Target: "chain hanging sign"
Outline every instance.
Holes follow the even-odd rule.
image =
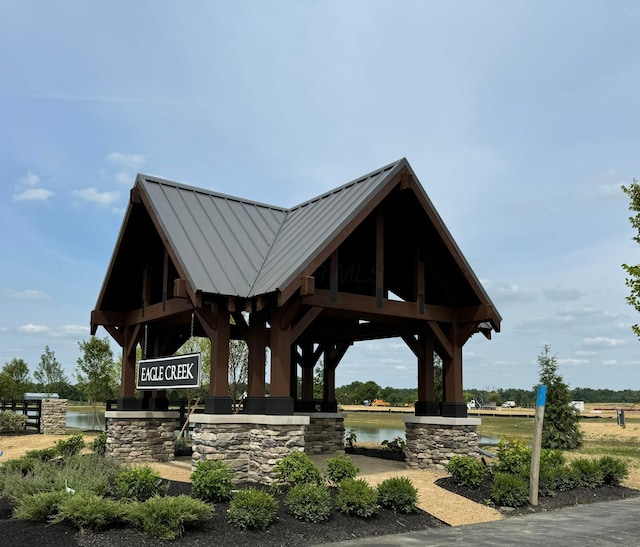
[[[201,387],[201,376],[200,353],[196,353],[160,358],[139,360],[136,382],[136,388],[140,390],[164,389],[197,388]]]

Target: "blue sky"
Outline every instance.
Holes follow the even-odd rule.
[[[284,2],[49,2],[0,0],[0,192],[0,366],[13,358],[24,358],[33,371],[48,344],[71,377],[79,355],[78,342],[89,336],[88,327],[137,171],[277,205],[291,206],[402,157],[407,158],[466,257],[503,316],[503,329],[490,341],[474,336],[464,350],[464,387],[531,387],[539,377],[536,357],[546,343],[559,359],[561,375],[573,387],[640,388],[640,343],[629,328],[639,317],[625,301],[623,262],[636,263],[640,253],[628,221],[628,200],[619,188],[640,173],[640,3],[626,1]],[[402,342],[390,341],[355,344],[337,370],[337,385],[370,378],[384,386],[409,387],[416,384],[415,360]]]

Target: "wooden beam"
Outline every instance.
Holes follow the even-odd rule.
[[[163,266],[163,289],[162,298],[163,306],[167,307],[166,306],[168,295],[168,270],[169,260],[168,253],[166,249],[164,249]]]
[[[376,283],[376,304],[377,308],[383,308],[384,292],[384,211],[381,204],[377,211],[376,220],[376,263],[375,267]]]
[[[291,332],[291,339],[292,343],[296,341],[321,313],[322,313],[323,309],[322,307],[313,307],[307,311],[299,321],[292,327]]]
[[[174,298],[188,298],[189,296],[187,288],[188,283],[186,279],[180,278],[174,280]]]
[[[103,327],[121,347],[124,347],[125,339],[123,333],[118,326],[110,325],[103,325]]]
[[[338,281],[339,275],[338,248],[332,254],[330,258],[329,284],[330,286],[330,300],[335,303],[337,295],[339,288]]]
[[[424,359],[424,349],[422,345],[415,337],[414,335],[410,334],[402,334],[401,337],[405,342],[409,348],[419,360]]]
[[[91,313],[91,324],[98,326],[104,326],[106,329],[106,326],[124,326],[126,323],[126,313],[120,312],[114,312],[98,310],[93,310]]]
[[[164,303],[159,303],[126,313],[125,324],[131,325],[164,319],[177,314],[192,310],[193,308],[190,301],[179,298],[173,298]]]
[[[265,351],[267,340],[265,317],[263,313],[259,312],[253,312],[250,316],[247,341],[248,351],[248,384],[247,395],[250,397],[265,397]]]
[[[446,336],[438,324],[434,321],[428,321],[428,324],[432,332],[435,336],[438,343],[445,353],[446,355],[441,357],[446,357],[451,358],[454,352],[453,345],[450,341]]]
[[[425,266],[424,261],[418,260],[417,265],[417,277],[416,281],[417,293],[418,313],[422,315],[425,313]]]
[[[195,311],[204,330],[211,342],[211,358],[209,395],[221,397],[229,397],[228,371],[230,328],[229,313],[227,309],[221,306],[215,306],[215,309],[210,309],[206,307],[197,308]]]
[[[315,290],[315,278],[312,276],[302,276],[301,278],[300,295],[303,296],[310,295],[314,294]]]
[[[434,368],[434,335],[426,330],[418,336],[418,343],[420,346],[422,355],[418,357],[418,401],[436,401],[434,385],[435,381]]]
[[[234,320],[236,326],[242,339],[246,341],[248,336],[249,327],[242,313],[238,311],[232,312],[232,316]]]
[[[282,310],[280,307],[272,311],[271,320],[271,330],[270,334],[271,354],[271,372],[270,393],[272,397],[289,397],[291,393],[291,335],[290,322],[287,327],[282,328],[283,322],[281,318]]]
[[[295,298],[279,308],[278,307],[279,327],[282,329],[290,329],[293,320],[299,311],[301,306],[300,299]]]

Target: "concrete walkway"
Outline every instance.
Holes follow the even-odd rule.
[[[374,545],[392,547],[427,545],[431,547],[448,546],[455,544],[478,547],[508,547],[512,546],[525,547],[559,546],[568,547],[603,546],[630,547],[640,545],[640,496],[629,499],[578,506],[552,511],[505,519],[500,521],[446,528],[427,529],[419,532],[366,538],[328,544],[323,547],[350,546],[365,546]]]

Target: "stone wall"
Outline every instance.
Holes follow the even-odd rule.
[[[192,464],[194,469],[198,461],[215,460],[223,460],[233,472],[235,481],[264,484],[271,484],[274,480],[272,471],[277,460],[295,451],[305,451],[305,431],[309,421],[308,417],[286,416],[235,415],[202,415],[191,415],[190,421],[193,425],[192,438],[193,451]]]
[[[344,451],[344,415],[335,413],[309,413],[310,422],[305,434],[305,451],[310,454],[331,453],[338,453]]]
[[[125,462],[161,462],[173,460],[174,456],[175,433],[179,425],[179,413],[175,412],[151,411],[110,411],[105,413],[107,428],[107,437],[106,456]]]
[[[472,418],[418,417],[407,417],[404,419],[406,430],[406,447],[405,451],[407,467],[415,469],[444,469],[454,455],[462,455],[477,456],[478,442],[477,428],[480,423],[480,419]]]
[[[41,402],[40,433],[45,434],[49,434],[62,435],[66,434],[66,427],[67,405],[68,401],[65,399],[43,399]]]

